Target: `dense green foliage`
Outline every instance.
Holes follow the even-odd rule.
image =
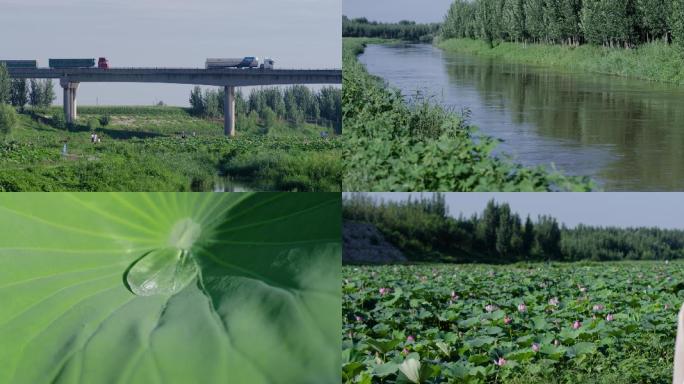
[[[280,123],[267,134],[249,133],[244,131],[239,120],[237,127],[238,136],[233,139],[223,137],[222,123],[193,117],[184,108],[164,107],[79,107],[79,120],[68,129],[59,126],[63,119],[60,107],[43,110],[27,109],[19,118],[16,129],[0,147],[0,191],[201,191],[241,189],[302,191],[337,191],[341,189],[342,167],[340,160],[341,144],[338,138],[321,139],[317,133],[323,128],[306,124],[299,126]],[[93,145],[90,136],[95,132],[102,141]],[[103,127],[98,120],[109,116],[109,124]]]
[[[338,135],[341,131],[342,118],[341,113],[341,89],[333,87],[325,87],[315,92],[308,87],[300,85],[296,85],[285,88],[267,87],[253,90],[246,99],[241,91],[236,92],[236,116],[253,129],[260,123],[270,127],[278,119],[296,124],[309,122],[324,126],[331,126]],[[203,90],[198,86],[192,90],[189,99],[192,113],[196,116],[212,118],[222,117],[224,113],[224,90]]]
[[[343,15],[342,24],[342,37],[357,37],[378,38],[420,42],[431,42],[434,37],[440,30],[440,24],[436,23],[428,24],[418,24],[412,21],[401,21],[398,23],[386,23],[369,21],[365,18],[350,19]]]
[[[343,383],[421,383],[505,383],[509,384],[552,383],[671,383],[677,312],[683,299],[684,264],[677,262],[593,263],[503,266],[449,265],[343,267]]]
[[[619,260],[663,260],[684,258],[684,231],[653,228],[609,228],[580,225],[574,228],[563,228],[554,217],[540,216],[534,220],[528,216],[524,218],[513,212],[508,204],[490,201],[481,214],[470,217],[452,217],[449,213],[442,194],[436,194],[429,198],[410,199],[402,202],[378,201],[365,194],[354,194],[344,200],[343,219],[372,223],[393,243],[403,250],[412,260],[448,260],[462,262],[480,262],[501,263],[550,260],[561,261],[591,260],[596,261]]]
[[[15,127],[17,123],[17,115],[13,107],[0,103],[0,135],[7,136]]]
[[[480,38],[492,45],[499,41],[538,42],[578,45],[585,42],[612,47],[631,47],[658,39],[668,42],[672,40],[684,47],[684,0],[630,0],[618,1],[594,0],[455,0],[445,18],[441,32],[441,38]]]
[[[512,191],[590,190],[594,185],[586,179],[565,177],[555,173],[550,173],[541,167],[527,168],[512,163],[506,159],[495,158],[491,153],[497,143],[493,138],[477,135],[475,128],[469,125],[466,118],[426,101],[407,104],[399,92],[386,88],[377,78],[371,77],[356,58],[368,40],[345,38],[343,58],[343,118],[345,130],[344,156],[346,168],[343,190],[352,191],[476,191],[489,190]]]

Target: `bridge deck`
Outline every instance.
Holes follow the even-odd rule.
[[[228,86],[244,86],[290,84],[340,84],[342,80],[341,70],[337,69],[310,70],[288,69],[240,69],[236,68],[226,69],[180,68],[112,68],[108,69],[92,68],[61,69],[43,68],[31,69],[17,68],[8,69],[11,78],[57,78],[70,82],[132,82],[165,83]]]

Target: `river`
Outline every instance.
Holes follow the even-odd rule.
[[[381,77],[409,98],[419,94],[459,111],[466,107],[471,113],[471,121],[481,133],[503,140],[496,152],[508,154],[516,161],[525,165],[553,166],[566,174],[591,176],[605,191],[684,191],[684,87],[606,75],[562,71],[523,64],[516,64],[443,51],[428,44],[400,44],[396,45],[369,45],[359,59],[370,73]]]

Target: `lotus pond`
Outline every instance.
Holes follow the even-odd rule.
[[[342,376],[345,383],[600,383],[671,383],[677,312],[684,299],[684,262],[649,262],[550,264],[531,264],[506,266],[466,265],[349,266],[343,267],[343,348]]]

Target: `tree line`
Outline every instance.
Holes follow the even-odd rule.
[[[397,23],[384,23],[372,21],[368,21],[368,19],[364,18],[349,19],[347,16],[343,16],[343,37],[375,37],[387,39],[393,39],[420,42],[430,42],[439,31],[440,27],[439,23],[423,24],[419,24],[412,21],[401,21]]]
[[[659,40],[669,43],[674,42],[684,48],[684,0],[454,0],[445,18],[440,34],[441,38],[465,38],[482,39],[493,45],[499,41],[524,42],[538,42],[577,45],[586,43],[614,47],[633,47],[639,44]]]
[[[0,64],[0,134],[5,135],[9,134],[17,123],[18,119],[16,112],[15,107],[23,108],[28,103],[36,107],[46,107],[50,106],[55,97],[52,81],[48,79],[41,81],[33,79],[28,83],[26,79],[11,79],[7,70],[5,64]]]
[[[11,79],[4,64],[0,64],[0,104],[6,104],[21,108],[28,104],[34,107],[49,107],[56,97],[53,83],[51,79],[40,80],[32,79],[29,81],[26,79]]]
[[[337,132],[341,134],[342,118],[341,89],[333,87],[325,87],[313,92],[308,86],[294,85],[286,88],[270,87],[255,89],[246,97],[238,90],[235,98],[237,121],[246,124],[255,124],[258,120],[269,126],[277,120],[286,120],[296,124],[307,122],[333,126]],[[199,87],[195,87],[191,92],[190,97],[191,113],[196,116],[210,118],[223,117],[225,93],[223,89],[216,90],[212,89],[203,90]]]
[[[434,194],[430,197],[410,198],[405,201],[395,202],[378,200],[364,194],[353,194],[344,198],[343,215],[344,220],[360,221],[374,224],[388,240],[404,251],[410,259],[418,261],[439,260],[445,261],[503,263],[527,261],[580,261],[659,260],[684,258],[684,231],[653,228],[623,228],[580,225],[574,228],[568,228],[561,224],[553,216],[543,215],[536,218],[522,217],[511,210],[509,204],[490,201],[481,213],[468,217],[451,217],[442,194]]]

